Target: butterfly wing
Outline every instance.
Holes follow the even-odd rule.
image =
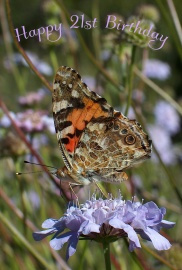
[[[74,70],[68,67],[62,66],[58,70],[54,79],[53,86],[53,94],[52,98],[53,102],[53,115],[57,137],[58,141],[66,167],[70,170],[72,169],[73,156],[81,136],[86,126],[92,119],[96,119],[99,117],[111,117],[114,115],[114,111],[112,107],[108,104],[106,100],[98,95],[94,92],[90,91],[86,84],[82,80],[80,75]]]
[[[151,141],[144,132],[139,124],[134,120],[127,119],[129,118],[117,116],[115,111],[115,116],[102,118],[92,119],[88,124],[83,132],[74,154],[73,165],[84,170],[86,175],[91,178],[107,182],[120,182],[127,179],[127,175],[123,171],[123,169],[127,168],[138,162],[150,157],[151,151]]]

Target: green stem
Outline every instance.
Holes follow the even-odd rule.
[[[167,93],[152,81],[144,75],[142,73],[136,66],[134,69],[134,73],[146,84],[153,90],[168,102],[177,110],[180,115],[182,115],[182,107]]]
[[[87,55],[88,57],[95,66],[102,74],[113,86],[120,91],[124,90],[123,89],[112,77],[105,69],[100,63],[101,62],[97,60],[89,49],[82,36],[80,33],[79,29],[75,29],[79,40],[81,45],[83,49]],[[62,0],[54,0],[58,5],[64,12],[65,13],[68,20],[70,20],[70,15],[66,8],[65,8],[64,4]]]
[[[0,18],[2,29],[2,31],[5,47],[10,63],[10,66],[12,70],[12,73],[13,75],[19,90],[20,90],[21,95],[23,92],[24,94],[25,86],[24,80],[22,80],[22,76],[19,71],[16,65],[13,61],[12,59],[13,51],[13,47],[10,41],[11,39],[8,27],[8,25],[5,11],[4,2],[2,1],[0,1]]]
[[[163,169],[167,176],[172,188],[173,188],[174,191],[181,204],[182,204],[182,196],[175,180],[173,176],[173,174],[171,174],[171,172],[169,168],[165,165],[161,158],[161,157],[153,143],[153,145],[152,146],[154,150],[154,151],[158,158]],[[143,121],[141,116],[138,113],[135,107],[133,105],[133,108],[137,118],[142,125],[144,128],[145,126],[145,125]]]
[[[27,55],[24,50],[20,45],[15,35],[13,22],[12,19],[10,3],[10,0],[6,0],[7,14],[8,22],[10,31],[15,45],[20,53],[24,58],[26,62],[27,62],[29,66],[32,70],[38,77],[47,88],[52,92],[52,87],[46,79],[37,69]]]
[[[182,46],[182,30],[180,22],[175,8],[174,4],[172,0],[167,0],[167,5],[168,3],[169,10],[171,14],[171,16],[173,20],[176,30],[176,31],[178,35],[179,40]]]
[[[8,219],[0,212],[0,219],[5,226],[9,229],[14,237],[19,240],[24,247],[27,248],[27,249],[46,269],[50,270],[54,270],[54,266],[49,263],[40,255],[38,254],[40,253],[35,250],[35,247],[32,246],[15,227],[12,222],[11,224]]]
[[[133,80],[133,71],[135,58],[136,52],[136,47],[135,44],[132,48],[131,61],[129,69],[128,82],[128,99],[126,108],[125,113],[126,117],[127,116],[129,109],[129,108],[131,105],[132,92]]]
[[[110,253],[110,246],[108,242],[104,242],[103,245],[104,255],[106,269],[105,267],[106,270],[111,270],[111,266]]]
[[[178,53],[182,61],[182,53],[181,46],[180,42],[178,38],[178,35],[176,35],[176,27],[175,29],[172,23],[171,24],[171,19],[169,15],[169,13],[166,8],[166,3],[164,3],[164,1],[159,0],[155,0],[160,9],[163,16],[167,24],[167,26],[170,32],[171,36],[178,51]]]

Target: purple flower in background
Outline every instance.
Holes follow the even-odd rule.
[[[54,121],[53,121],[52,117],[48,117],[46,111],[39,110],[35,111],[37,110],[28,109],[23,112],[20,112],[15,114],[14,112],[10,112],[10,115],[15,122],[17,126],[21,128],[24,131],[29,133],[34,132],[38,132],[42,131],[46,129],[50,131],[51,133],[55,133]],[[11,126],[11,122],[7,116],[5,115],[3,115],[0,119],[0,126],[7,128]]]
[[[55,129],[54,122],[52,117],[47,117],[49,116],[45,115],[42,120],[45,126],[50,132],[54,134],[55,133]]]
[[[124,237],[128,237],[129,241],[129,250],[132,251],[136,248],[141,248],[140,242],[137,234],[139,234],[142,238],[152,242],[152,243],[157,250],[167,250],[172,246],[166,238],[159,234],[161,227],[168,228],[174,227],[175,223],[164,220],[163,218],[166,212],[165,208],[159,208],[154,202],[150,202],[143,204],[139,202],[127,201],[122,200],[121,196],[115,199],[97,199],[94,195],[91,200],[89,200],[78,208],[73,206],[68,208],[64,216],[59,219],[48,219],[42,223],[42,228],[47,229],[39,232],[34,232],[33,236],[36,241],[40,241],[48,235],[55,234],[50,242],[50,246],[54,249],[57,250],[61,249],[66,242],[68,242],[67,255],[67,259],[75,253],[78,242],[80,238],[101,242],[105,241],[112,242]],[[66,228],[67,232],[63,232]]]
[[[44,115],[46,115],[46,112],[44,111],[34,111],[30,109],[23,112],[20,112],[16,114],[16,122],[17,126],[18,126],[26,132],[38,132],[43,130],[46,128],[44,123],[42,120]]]
[[[42,100],[45,95],[45,93],[43,89],[40,89],[36,92],[32,92],[28,93],[26,96],[20,96],[18,99],[19,104],[24,105],[31,105],[35,103],[37,103]]]
[[[170,75],[170,66],[166,63],[163,62],[159,60],[153,59],[147,59],[144,64],[143,72],[147,77],[162,80],[166,80]]]
[[[171,138],[168,132],[163,128],[157,125],[149,125],[148,129],[149,131],[150,136],[156,148],[159,153],[162,160],[165,164],[170,164],[168,165],[175,164],[177,156],[176,156],[172,143]],[[154,153],[152,156],[155,162],[156,161],[158,160]]]
[[[27,192],[27,196],[30,202],[30,205],[35,209],[39,209],[40,207],[40,198],[37,192],[36,192],[32,190],[31,190]]]
[[[26,51],[26,53],[34,65],[38,70],[41,73],[48,76],[52,75],[53,72],[51,67],[44,61],[40,60],[36,54],[29,51]],[[28,65],[24,58],[23,57],[20,53],[14,53],[10,59],[8,58],[7,57],[4,61],[4,65],[6,69],[10,69],[11,67],[11,66],[10,62],[12,61],[17,64],[21,64],[28,67]]]
[[[176,134],[180,129],[180,118],[178,114],[174,108],[168,103],[164,101],[159,101],[156,105],[154,109],[155,119],[156,117],[156,123],[166,130],[167,131],[172,135]]]
[[[7,128],[8,127],[11,125],[11,122],[8,117],[4,114],[0,119],[0,126]],[[16,116],[14,112],[9,112],[10,115],[13,120],[17,119],[16,118]]]

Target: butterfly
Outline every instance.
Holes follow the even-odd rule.
[[[151,154],[151,148],[152,142],[144,131],[139,123],[135,120],[131,120],[126,117],[120,112],[115,110],[108,104],[106,100],[94,92],[89,90],[86,84],[82,81],[81,77],[74,69],[65,66],[61,66],[56,73],[53,84],[52,105],[53,103],[53,116],[58,143],[61,151],[63,160],[66,165],[62,168],[57,170],[56,175],[62,180],[69,178],[71,183],[86,185],[95,182],[101,181],[113,183],[119,183],[128,178],[126,173],[123,170],[145,159],[150,158]]]

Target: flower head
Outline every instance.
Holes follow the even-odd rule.
[[[166,101],[162,101],[162,100],[158,102],[155,107],[154,112],[156,120],[156,123],[166,130],[171,135],[173,135],[179,132],[180,128],[180,118],[178,114],[174,108],[168,103]]]
[[[38,58],[38,57],[35,53],[28,51],[26,51],[27,56],[28,56],[34,65],[38,70],[41,73],[48,76],[52,75],[53,72],[51,67],[50,66],[50,65]],[[4,64],[5,68],[9,70],[10,68],[10,62],[12,61],[16,64],[23,65],[28,67],[28,65],[27,63],[21,54],[17,53],[13,53],[15,54],[12,54],[11,59],[7,58],[4,60]]]
[[[148,46],[150,39],[151,38],[146,35],[144,35],[138,32],[133,31],[135,30],[131,30],[128,27],[124,29],[123,38],[123,39],[129,43],[139,47],[144,48]],[[133,24],[135,28],[135,26],[140,25],[141,29],[146,29],[155,28],[155,26],[153,22],[149,20],[145,19],[140,19],[139,17],[135,16],[131,16],[127,21],[126,25],[127,24],[131,25],[130,26]]]
[[[159,21],[160,17],[160,15],[158,10],[155,6],[148,4],[147,5],[145,4],[143,5],[142,5],[137,9],[138,11],[139,16],[146,19],[150,20],[156,23]]]
[[[165,80],[169,77],[171,72],[170,67],[168,64],[156,59],[149,59],[145,61],[144,66],[143,72],[147,77],[156,79],[161,80]]]
[[[154,246],[157,250],[168,250],[171,246],[168,240],[159,234],[159,231],[162,227],[169,228],[173,227],[175,223],[163,220],[166,210],[163,208],[159,209],[157,205],[153,202],[142,204],[140,202],[124,201],[120,196],[115,199],[96,199],[94,195],[92,199],[87,201],[79,208],[71,206],[60,219],[48,219],[42,223],[42,227],[47,230],[33,233],[33,237],[37,241],[41,240],[49,235],[54,234],[53,238],[50,242],[50,246],[54,249],[57,250],[61,249],[66,242],[68,242],[67,255],[67,259],[75,253],[77,244],[79,239],[82,238],[99,242],[107,241],[112,242],[124,237],[128,237],[129,241],[129,247],[130,251],[141,247],[139,239],[137,235],[138,234],[143,238],[152,242]],[[70,230],[64,233],[62,233],[66,229]]]
[[[18,99],[19,104],[24,105],[31,105],[35,103],[37,103],[42,100],[45,95],[45,93],[43,89],[40,89],[36,92],[32,92],[28,93],[26,96],[20,96]]]
[[[151,138],[156,148],[159,153],[161,158],[164,163],[169,165],[174,164],[175,164],[177,157],[175,153],[171,138],[169,134],[165,129],[158,125],[149,125],[148,128]],[[154,153],[152,157],[154,160],[154,161],[158,160]],[[160,138],[162,139],[159,139]]]
[[[27,111],[17,113],[16,122],[17,126],[18,126],[26,132],[37,132],[41,131],[45,128],[46,128],[43,120],[43,116],[47,115],[45,111],[34,111],[30,109],[29,110],[25,110]]]

